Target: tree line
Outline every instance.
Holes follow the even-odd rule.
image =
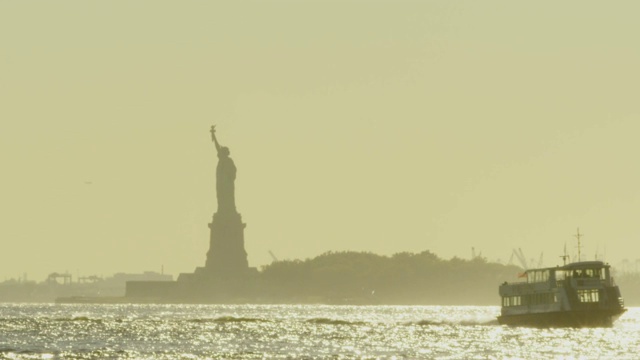
[[[362,304],[495,305],[499,305],[498,286],[505,281],[515,281],[517,274],[523,270],[516,266],[489,262],[484,258],[478,257],[468,260],[455,257],[449,260],[442,259],[428,250],[417,254],[404,252],[388,256],[379,255],[368,252],[344,252],[328,252],[311,259],[278,261],[263,267],[260,272],[261,292],[265,300],[284,302],[306,302]]]

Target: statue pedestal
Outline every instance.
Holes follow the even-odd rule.
[[[210,231],[210,247],[207,253],[206,263],[204,267],[197,267],[194,273],[183,273],[178,277],[179,291],[172,296],[185,301],[193,302],[216,303],[237,302],[255,297],[255,283],[258,273],[255,268],[248,268],[247,254],[244,247],[244,229],[246,225],[242,221],[241,215],[234,211],[214,213],[213,220],[209,225]]]
[[[223,278],[232,278],[246,275],[249,270],[246,251],[244,245],[244,228],[247,226],[242,221],[241,215],[236,212],[216,212],[213,217],[213,221],[209,224],[210,232],[210,247],[207,256],[204,272],[208,277]]]

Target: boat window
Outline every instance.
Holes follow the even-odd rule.
[[[585,269],[584,272],[584,277],[589,278],[601,278],[601,269]]]
[[[533,293],[535,294],[530,294],[522,296],[522,304],[527,305],[540,305],[549,304],[557,302],[557,299],[555,293]]]
[[[521,304],[521,297],[519,296],[513,296],[512,299],[512,305],[515,306],[520,306]]]
[[[598,289],[588,289],[584,290],[578,290],[577,293],[580,302],[587,303],[599,302],[599,293]]]
[[[529,283],[545,282],[548,281],[549,277],[549,270],[542,270],[538,271],[532,271],[528,272],[528,276],[527,279]]]
[[[506,296],[502,298],[503,306],[506,307],[514,306],[518,306],[522,305],[522,301],[521,296]]]
[[[600,268],[591,268],[587,269],[578,269],[563,271],[558,271],[556,276],[557,280],[562,280],[570,277],[580,279],[597,279],[606,280],[606,274],[604,269]]]

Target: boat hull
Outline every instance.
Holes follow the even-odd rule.
[[[586,311],[582,310],[549,312],[541,313],[533,313],[509,315],[503,315],[498,317],[498,323],[502,325],[546,328],[549,327],[611,327],[616,319],[622,315],[626,309],[618,310],[590,310]]]

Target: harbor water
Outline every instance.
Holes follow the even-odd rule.
[[[548,329],[514,328],[498,325],[495,319],[500,307],[448,306],[341,306],[319,305],[144,305],[122,304],[98,305],[76,304],[0,304],[0,359],[275,359],[640,359],[640,308],[631,308],[610,328],[580,329]]]

